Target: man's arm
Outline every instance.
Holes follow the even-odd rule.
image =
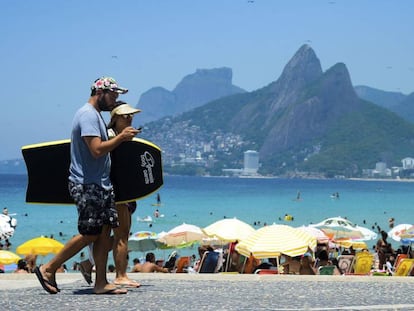
[[[164,268],[159,266],[155,264],[153,264],[153,271],[165,273],[169,273],[169,272],[168,268]]]
[[[83,137],[85,142],[94,158],[98,158],[105,155],[110,152],[123,142],[126,141],[132,140],[134,136],[140,132],[132,127],[126,127],[120,134],[109,140],[105,141],[102,140],[101,137],[93,136],[87,136]]]

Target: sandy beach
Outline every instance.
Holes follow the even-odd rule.
[[[25,275],[9,274],[0,275],[0,297],[2,301],[2,310],[84,310],[86,306],[89,311],[109,309],[114,310],[306,310],[414,310],[414,300],[412,293],[414,278],[408,277],[333,276],[258,275],[206,274],[129,274],[143,285],[138,289],[130,289],[126,295],[93,295],[91,287],[87,285],[78,273],[57,274],[57,279],[61,292],[55,295],[48,294],[40,286],[34,274]],[[108,274],[109,280],[113,279],[114,274]]]

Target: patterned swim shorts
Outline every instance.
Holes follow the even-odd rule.
[[[109,225],[113,228],[119,227],[118,215],[115,207],[114,194],[113,190],[107,190],[95,184],[89,184],[85,185],[69,182],[69,191],[72,198],[73,198],[78,210],[78,230],[81,235],[99,235],[102,231],[103,225]]]

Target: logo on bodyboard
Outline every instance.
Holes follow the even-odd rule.
[[[145,168],[143,170],[145,184],[150,184],[154,183],[153,168],[155,164],[155,161],[153,157],[150,152],[146,151],[141,156],[141,167]]]

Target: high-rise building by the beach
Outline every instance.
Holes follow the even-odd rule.
[[[256,175],[259,168],[259,153],[256,151],[250,150],[248,150],[244,152],[244,165],[243,174],[248,175]]]

